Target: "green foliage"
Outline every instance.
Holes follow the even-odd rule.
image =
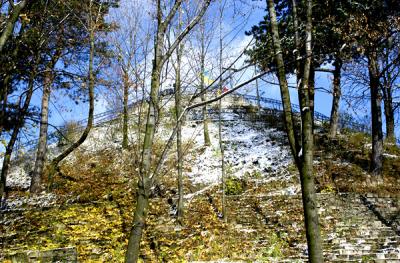
[[[348,135],[348,139],[347,142],[350,147],[355,149],[359,149],[361,148],[370,141],[370,136],[364,133],[357,132],[355,133],[351,133]]]
[[[337,192],[335,186],[334,186],[331,184],[327,184],[323,186],[325,187],[321,190],[321,193],[335,193]]]
[[[261,255],[265,258],[282,258],[284,255],[284,251],[288,246],[288,244],[284,238],[284,234],[283,236],[274,233],[270,236],[269,241],[269,246],[266,247]]]
[[[242,194],[245,188],[245,183],[243,180],[236,178],[232,177],[228,177],[225,182],[225,188],[226,186],[225,194],[228,195],[237,195]]]

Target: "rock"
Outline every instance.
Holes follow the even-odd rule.
[[[77,251],[76,247],[64,247],[66,248],[61,248],[49,250],[41,251],[27,251],[14,254],[6,256],[6,259],[10,260],[13,262],[25,262],[29,263],[38,262],[48,263],[55,262],[69,262],[73,263],[77,262]]]

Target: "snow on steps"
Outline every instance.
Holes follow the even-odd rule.
[[[400,237],[393,228],[382,223],[372,211],[364,204],[362,199],[357,194],[318,194],[319,209],[321,229],[324,241],[324,255],[327,262],[400,262]],[[288,252],[292,255],[294,262],[302,261],[307,259],[307,254],[303,229],[301,196],[297,195],[288,196],[283,195],[269,196],[227,196],[228,220],[247,230],[250,238],[256,238],[261,231],[269,229],[278,233],[287,233],[292,238],[297,235],[289,246]],[[397,205],[397,215],[399,212],[400,197],[384,197],[370,196],[370,201],[377,206],[394,213]],[[257,240],[260,247],[267,245],[267,240]]]

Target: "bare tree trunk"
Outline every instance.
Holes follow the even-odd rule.
[[[391,142],[395,142],[396,141],[395,130],[395,120],[393,106],[393,101],[391,97],[391,94],[387,94],[389,95],[387,101],[385,98],[384,103],[384,109],[386,128],[387,140]]]
[[[384,81],[382,89],[384,106],[385,121],[386,127],[386,132],[387,140],[390,142],[395,143],[396,141],[395,130],[395,119],[394,112],[392,86],[393,84],[391,80],[393,78],[389,75],[391,75],[388,71],[384,77]]]
[[[42,189],[41,186],[44,165],[46,161],[47,147],[48,118],[48,110],[51,91],[51,86],[54,79],[53,70],[61,54],[61,50],[57,49],[52,59],[47,66],[44,78],[42,99],[41,112],[41,116],[38,143],[35,164],[33,172],[32,177],[30,188],[30,192],[34,194],[40,193]]]
[[[52,73],[48,71],[45,74],[45,76],[43,88],[43,92],[41,106],[41,116],[39,136],[35,165],[34,168],[30,188],[30,192],[36,194],[41,192],[41,182],[44,165],[46,160],[47,144],[48,120],[48,109],[51,90],[52,81],[53,77],[52,78]],[[46,70],[50,70],[49,68]]]
[[[257,104],[257,108],[258,118],[260,118],[261,105],[260,98],[259,86],[258,79],[256,79],[256,90]],[[255,74],[257,71],[257,66],[255,66]]]
[[[296,163],[299,167],[298,153],[300,149],[298,142],[295,135],[294,128],[295,127],[294,122],[292,115],[292,111],[290,97],[284,64],[279,34],[275,8],[273,0],[267,0],[267,3],[271,21],[271,30],[273,41],[275,56],[275,61],[277,65],[277,72],[280,88],[283,107],[284,121],[292,154],[294,156]]]
[[[315,103],[315,72],[314,67],[312,62],[311,61],[309,76],[308,91],[309,97],[309,101],[310,109],[312,120],[312,133],[314,133],[314,121]],[[311,58],[310,58],[311,60],[313,59]]]
[[[222,100],[220,100],[219,103],[219,121],[218,126],[219,142],[221,157],[221,174],[222,194],[222,215],[225,222],[227,221],[226,203],[225,196],[226,187],[225,186],[226,177],[224,152],[224,145],[222,135],[222,118],[221,114],[222,108]]]
[[[140,242],[146,218],[149,201],[149,192],[157,174],[151,174],[151,168],[153,153],[154,134],[158,117],[160,79],[162,67],[184,38],[193,28],[204,14],[211,1],[206,0],[203,4],[199,12],[195,17],[177,37],[173,44],[163,54],[165,37],[166,31],[182,2],[179,0],[176,1],[169,12],[165,17],[162,11],[162,7],[161,0],[157,0],[157,5],[156,9],[157,19],[156,34],[154,44],[154,53],[153,66],[151,76],[150,97],[148,105],[148,111],[146,119],[146,123],[145,134],[141,159],[139,170],[137,201],[132,227],[129,238],[128,246],[125,258],[125,262],[130,263],[137,263],[140,251]]]
[[[8,98],[8,94],[10,85],[10,75],[8,74],[5,78],[3,84],[4,85],[2,88],[2,107],[0,113],[0,137],[1,135],[4,127],[7,109]]]
[[[78,140],[75,142],[62,153],[52,160],[49,167],[48,186],[48,190],[51,190],[53,178],[55,173],[59,171],[59,166],[58,168],[59,163],[75,150],[86,140],[93,125],[94,115],[93,117],[94,111],[94,88],[95,82],[93,69],[93,65],[95,48],[94,43],[95,43],[94,34],[94,28],[91,27],[89,35],[90,40],[89,63],[89,70],[88,74],[89,78],[88,89],[89,101],[88,120],[85,129]]]
[[[35,63],[34,68],[31,73],[29,79],[28,88],[26,92],[25,100],[23,106],[20,110],[17,121],[15,124],[10,140],[7,145],[5,154],[3,160],[3,164],[1,172],[0,183],[0,198],[3,198],[6,199],[6,181],[10,163],[11,161],[11,157],[15,143],[18,137],[19,132],[24,122],[25,117],[28,111],[33,92],[34,85],[34,81],[36,76],[36,71],[38,63],[38,59]],[[0,207],[2,207],[1,200],[0,200]]]
[[[158,34],[156,39],[155,56],[153,63],[153,67],[151,81],[151,88],[149,104],[144,141],[143,145],[142,156],[139,174],[136,209],[135,210],[132,229],[131,229],[125,261],[128,263],[133,263],[138,262],[140,250],[140,242],[147,214],[147,210],[149,203],[149,194],[151,186],[152,185],[150,175],[152,151],[157,114],[158,96],[160,81],[161,59],[162,59],[160,55],[163,47],[164,34]]]
[[[130,263],[135,263],[139,260],[140,246],[140,242],[147,214],[147,210],[149,203],[149,194],[152,183],[150,178],[152,150],[154,138],[155,127],[157,118],[158,108],[160,77],[160,73],[163,65],[162,60],[163,60],[162,53],[164,46],[165,31],[161,21],[160,6],[158,6],[158,29],[155,41],[153,67],[151,77],[151,83],[150,98],[148,104],[148,109],[143,147],[139,173],[137,197],[137,202],[132,227],[129,238],[128,246],[125,259],[125,262]],[[161,5],[159,1],[157,5]]]
[[[274,49],[283,104],[285,116],[285,122],[291,148],[295,160],[300,173],[300,178],[302,189],[302,196],[305,222],[306,234],[308,246],[309,261],[313,263],[319,262],[323,262],[322,243],[319,227],[313,172],[313,124],[309,85],[310,81],[310,75],[312,51],[311,45],[312,37],[312,0],[306,1],[307,11],[306,38],[306,56],[299,93],[300,106],[301,110],[302,130],[301,150],[297,151],[299,143],[296,140],[292,121],[290,117],[291,112],[289,92],[284,68],[284,64],[280,42],[276,13],[273,0],[267,0],[268,7],[271,23],[271,27]],[[296,10],[296,1],[293,1],[293,9]]]
[[[339,104],[341,96],[341,75],[342,61],[340,58],[336,58],[334,63],[333,82],[332,106],[331,109],[330,122],[329,137],[334,138],[336,137],[337,132],[338,128],[339,116]]]
[[[175,106],[176,110],[177,130],[176,136],[177,140],[177,161],[178,183],[178,196],[177,215],[177,219],[179,224],[183,225],[184,206],[183,193],[183,164],[182,141],[182,123],[179,118],[182,112],[181,97],[182,96],[181,91],[181,59],[183,50],[183,46],[181,43],[177,49],[176,55],[177,59],[175,70],[176,75],[175,86]],[[179,24],[178,28],[180,31],[181,21],[179,15]]]
[[[127,72],[128,71],[124,72],[123,91],[123,136],[122,147],[123,149],[127,149],[128,147],[128,110],[129,82],[129,77]]]
[[[12,34],[16,23],[22,10],[23,9],[24,9],[28,2],[28,0],[22,0],[17,4],[13,6],[12,11],[7,20],[6,23],[5,27],[1,34],[0,39],[0,53],[2,53],[4,46],[6,42]]]
[[[379,92],[379,68],[377,60],[377,54],[376,50],[371,50],[373,51],[368,52],[368,59],[369,79],[370,83],[371,103],[372,130],[372,145],[371,168],[371,172],[374,177],[374,181],[378,183],[382,181],[383,151],[383,140],[382,123],[381,96]]]
[[[224,146],[222,135],[222,100],[220,100],[219,103],[219,121],[218,126],[219,142],[221,157],[221,173],[222,195],[222,213],[223,219],[226,223],[227,219],[226,207],[225,192],[225,176],[226,172],[225,169]],[[219,42],[220,46],[219,55],[219,63],[220,69],[219,67],[221,77],[219,83],[219,88],[222,95],[223,92],[223,82],[222,78],[223,70],[223,45],[222,26],[223,12],[222,1],[220,1],[219,26]]]
[[[312,0],[306,0],[307,8],[306,41],[306,58],[304,66],[302,84],[299,92],[299,96],[302,119],[302,144],[303,154],[300,156],[302,165],[300,172],[300,179],[302,187],[302,196],[307,240],[309,251],[309,262],[323,262],[323,258],[322,241],[319,227],[318,210],[313,172],[313,131],[314,97],[314,88],[308,87],[310,78],[314,84],[314,72],[312,64]]]
[[[202,93],[201,97],[201,101],[206,101],[206,92],[203,92],[205,88],[204,78],[205,70],[205,58],[206,54],[205,47],[205,30],[204,19],[200,24],[200,29],[201,33],[200,40],[201,44],[200,57],[200,69],[201,73],[200,78],[200,90]],[[208,126],[208,122],[207,105],[202,106],[203,123],[203,127],[204,145],[210,147],[211,143]]]

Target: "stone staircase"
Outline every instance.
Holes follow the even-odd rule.
[[[400,197],[388,197],[366,196],[362,197],[356,194],[330,194],[318,194],[319,209],[321,230],[324,242],[324,254],[326,262],[400,262],[400,237],[396,230],[399,219]],[[274,233],[283,244],[284,255],[290,255],[283,262],[291,261],[298,262],[307,261],[307,249],[303,223],[301,195],[271,195],[245,196],[227,196],[228,220],[248,232],[249,239],[253,239],[257,246],[261,249],[271,246],[270,237]]]

